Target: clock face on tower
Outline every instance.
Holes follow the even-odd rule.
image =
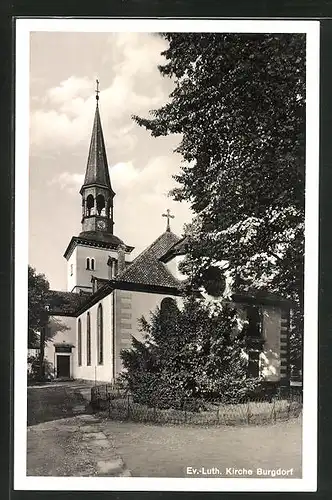
[[[103,230],[106,228],[106,222],[102,220],[98,220],[100,221],[97,221],[97,228]]]

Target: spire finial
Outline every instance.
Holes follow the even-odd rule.
[[[167,218],[167,222],[166,231],[169,232],[170,232],[170,219],[174,219],[175,217],[175,216],[170,214],[170,210],[168,208],[166,211],[166,214],[162,214],[162,216]]]
[[[96,88],[95,93],[96,91],[96,98],[97,104],[98,106],[99,96],[100,91],[99,88],[99,81],[100,80],[96,79]]]

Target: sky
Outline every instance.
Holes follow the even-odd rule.
[[[112,186],[116,194],[114,201],[114,233],[127,244],[135,247],[133,258],[165,230],[167,220],[161,216],[168,207],[175,217],[171,222],[171,230],[181,236],[184,224],[191,220],[189,204],[176,202],[167,194],[176,184],[171,176],[180,170],[181,157],[173,151],[181,140],[181,136],[155,138],[145,129],[137,125],[130,117],[134,114],[147,117],[150,109],[156,109],[166,103],[174,85],[171,80],[160,75],[157,65],[165,61],[161,54],[168,43],[156,34],[142,33],[99,33],[33,32],[30,38],[30,149],[29,172],[29,263],[48,278],[52,289],[66,290],[66,263],[63,254],[71,238],[81,232],[81,198],[79,194],[85,171],[96,103],[95,97],[96,79],[100,81],[100,99],[99,104]]]

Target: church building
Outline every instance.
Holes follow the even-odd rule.
[[[72,378],[103,382],[113,382],[122,370],[120,354],[121,349],[130,347],[132,335],[140,339],[138,320],[143,316],[148,319],[150,314],[166,298],[174,298],[181,304],[182,286],[184,278],[177,266],[185,254],[185,239],[178,236],[171,231],[169,210],[163,215],[166,219],[165,231],[133,260],[131,256],[134,247],[118,238],[113,202],[115,195],[110,178],[99,108],[99,97],[97,91],[95,115],[84,181],[79,193],[82,207],[81,233],[72,237],[64,253],[67,264],[67,292],[50,290],[49,315],[65,324],[67,329],[58,332],[46,345],[45,358],[53,368],[55,378]],[[249,294],[245,295],[233,294],[232,298],[243,318],[248,320],[248,369],[254,376],[261,375],[266,381],[286,385],[289,381],[289,302],[268,294]]]

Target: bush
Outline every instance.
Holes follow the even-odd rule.
[[[246,347],[245,338],[242,332],[235,333],[237,322],[235,310],[225,303],[222,307],[208,305],[200,300],[192,298],[185,300],[183,309],[179,311],[174,300],[168,299],[152,314],[150,323],[141,318],[141,330],[145,335],[142,343],[133,337],[131,349],[121,351],[122,360],[126,371],[123,376],[133,396],[134,402],[159,408],[183,409],[185,399],[195,412],[200,409],[203,401],[216,400],[235,403],[246,400],[259,385],[260,381],[247,376],[247,360],[243,354]]]
[[[47,360],[43,359],[43,377],[40,376],[40,360],[39,355],[35,356],[28,356],[27,359],[28,366],[27,375],[28,382],[31,383],[39,381],[48,381],[54,378],[53,365]]]

